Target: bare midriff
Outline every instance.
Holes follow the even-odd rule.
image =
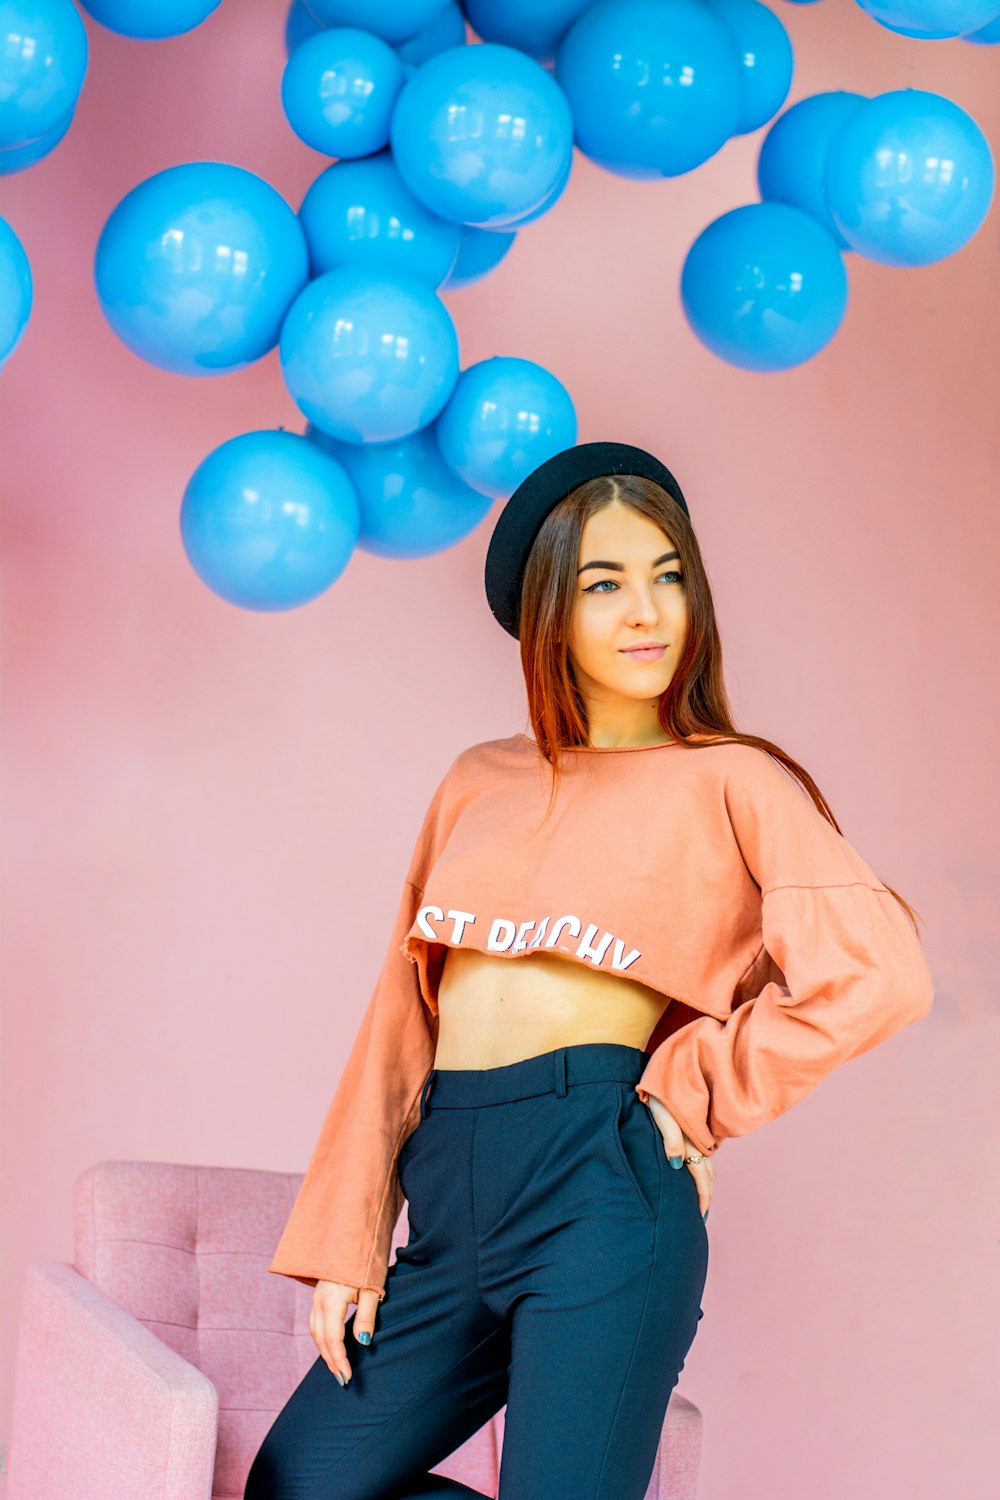
[[[553,953],[521,954],[514,958],[451,947],[447,948],[438,988],[439,1025],[434,1066],[443,1069],[480,1069],[507,1065],[564,1046],[595,1042],[612,1042],[643,1049],[671,998],[635,980],[595,969]]]

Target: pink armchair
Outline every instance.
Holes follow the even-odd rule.
[[[74,1187],[75,1264],[36,1261],[26,1274],[19,1324],[7,1493],[9,1500],[240,1500],[250,1463],[278,1411],[318,1355],[307,1326],[312,1289],[266,1271],[302,1174],[147,1162],[108,1161],[83,1171]],[[646,1500],[694,1500],[701,1443],[701,1414],[674,1388]],[[503,1410],[435,1469],[495,1497],[503,1434]],[[394,1234],[393,1251],[407,1236],[405,1207]]]

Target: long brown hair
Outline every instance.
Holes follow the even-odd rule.
[[[688,609],[688,627],[684,650],[668,686],[659,698],[658,719],[663,732],[688,749],[696,750],[706,744],[736,742],[754,746],[770,754],[795,777],[837,832],[842,832],[827,801],[808,772],[776,744],[760,736],[740,732],[734,724],[723,673],[722,648],[711,591],[697,540],[687,514],[670,494],[654,482],[638,475],[605,475],[586,481],[560,500],[547,515],[534,542],[523,574],[519,629],[520,648],[531,724],[539,749],[552,768],[551,809],[559,778],[559,749],[590,744],[585,705],[575,681],[566,641],[575,600],[580,538],[587,519],[615,499],[659,525],[679,552]],[[904,909],[918,932],[916,911],[887,882],[882,882]],[[690,740],[691,735],[713,735],[713,739]]]

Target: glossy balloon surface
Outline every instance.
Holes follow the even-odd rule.
[[[943,259],[964,246],[982,225],[994,197],[995,171],[990,145],[977,123],[955,101],[928,91],[905,89],[876,96],[852,112],[830,141],[824,172],[824,191],[831,216],[849,244],[867,258],[893,266],[925,265]]]
[[[253,362],[275,346],[289,305],[308,280],[308,255],[304,233],[292,208],[269,183],[240,167],[218,162],[193,162],[165,169],[132,189],[111,213],[99,237],[95,258],[95,282],[100,303],[111,327],[128,347],[154,365],[184,375],[219,375]]]
[[[0,149],[21,147],[38,140],[62,125],[77,106],[88,68],[89,46],[85,25],[71,0],[4,0],[0,5]]]
[[[815,356],[834,336],[847,309],[848,283],[840,252],[831,237],[807,213],[784,204],[768,202],[743,206],[725,213],[702,231],[687,254],[681,277],[681,299],[685,315],[702,344],[727,362],[754,371],[776,371],[793,367]]]
[[[447,50],[425,62],[402,87],[392,119],[391,144],[397,167],[412,192],[439,216],[478,227],[504,227],[540,207],[564,179],[573,155],[573,122],[563,92],[540,64],[511,48],[484,43]]]
[[[280,334],[280,359],[285,383],[296,404],[313,425],[344,442],[385,442],[408,435],[435,419],[452,393],[458,373],[458,338],[450,314],[433,290],[411,275],[351,266],[334,269],[312,280],[290,308]]]
[[[360,519],[357,497],[344,467],[298,434],[274,430],[248,432],[224,442],[200,463],[186,486],[180,516],[182,541],[189,560],[203,582],[225,601],[259,611],[285,610],[311,601],[331,585],[346,567],[357,539]]]

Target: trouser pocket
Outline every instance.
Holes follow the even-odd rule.
[[[611,1115],[611,1131],[615,1154],[624,1176],[630,1184],[637,1203],[649,1220],[654,1221],[658,1214],[662,1176],[665,1165],[663,1139],[651,1113],[631,1085],[616,1081],[614,1085],[614,1103]]]
[[[396,1169],[404,1196],[408,1198],[407,1183],[415,1184],[419,1181],[420,1163],[433,1169],[436,1145],[440,1150],[440,1142],[436,1140],[442,1129],[441,1116],[429,1114],[421,1119],[405,1140],[396,1160]]]

